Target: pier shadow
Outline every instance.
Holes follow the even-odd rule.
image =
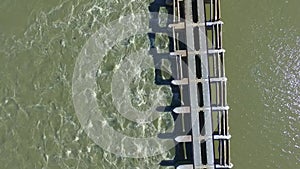
[[[171,23],[173,23],[173,7],[169,0],[156,0],[150,4],[149,8],[150,16],[149,26],[153,32],[148,33],[149,43],[149,52],[152,56],[155,67],[155,85],[165,85],[170,87],[172,92],[172,99],[170,105],[166,105],[165,107],[157,107],[157,110],[161,112],[170,112],[175,123],[173,132],[169,133],[161,133],[157,136],[162,139],[173,139],[175,146],[175,154],[174,159],[170,160],[165,160],[161,161],[160,166],[176,166],[184,164],[191,164],[193,160],[192,143],[179,143],[174,140],[178,136],[191,134],[190,114],[176,114],[173,110],[177,107],[183,106],[183,105],[188,103],[189,101],[187,96],[183,96],[182,93],[188,93],[187,90],[188,90],[187,86],[180,87],[172,84],[172,80],[180,80],[176,78],[179,73],[177,67],[179,63],[175,56],[170,56],[170,52],[174,52],[174,41],[172,35],[172,30],[167,26]],[[155,43],[156,35],[161,33],[168,35],[169,45],[169,53],[167,54],[158,53],[158,51]],[[163,79],[161,67],[163,58],[169,61],[171,69],[171,77],[167,79]],[[165,8],[169,14],[168,16],[167,25],[160,26],[159,21],[159,13],[161,8]],[[187,46],[183,43],[179,42],[176,47],[178,49],[185,50]],[[181,61],[185,66],[187,61],[184,57]],[[186,77],[186,72],[184,72],[184,76]]]

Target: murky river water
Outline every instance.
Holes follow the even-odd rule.
[[[72,100],[72,78],[76,60],[83,46],[90,36],[105,24],[129,13],[147,13],[150,0],[145,1],[141,0],[130,1],[120,0],[53,0],[49,1],[33,0],[1,0],[0,5],[0,144],[0,168],[7,169],[24,169],[95,168],[104,169],[108,168],[129,169],[159,168],[158,163],[163,159],[172,157],[172,152],[149,158],[140,159],[120,158],[103,150],[89,138],[83,130],[76,116]],[[300,31],[299,12],[300,0],[266,0],[256,1],[222,0],[222,11],[224,24],[224,45],[226,49],[226,73],[229,78],[230,130],[233,137],[231,150],[232,160],[236,168],[250,169],[255,168],[270,168],[297,169],[300,164],[300,99],[299,95],[300,71]],[[120,60],[114,57],[105,60],[106,66],[102,72],[109,73]],[[147,129],[139,131],[143,136],[154,135],[159,125],[149,125]],[[130,134],[130,130],[126,129],[126,125],[120,125],[119,129]],[[142,91],[148,94],[151,87],[146,85]],[[140,101],[148,98],[137,98],[136,105]],[[153,81],[147,77],[154,74],[145,75],[145,80]],[[137,45],[137,40],[130,42],[133,46]],[[102,78],[108,78],[108,74]]]

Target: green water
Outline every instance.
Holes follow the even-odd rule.
[[[120,158],[103,150],[88,137],[83,130],[75,114],[72,99],[72,77],[75,63],[81,49],[89,37],[105,24],[129,13],[148,12],[147,7],[150,1],[138,0],[134,1],[116,0],[53,0],[49,1],[33,0],[0,0],[0,107],[0,169],[26,169],[95,168],[104,169],[108,168],[129,169],[159,168],[158,164],[162,159],[171,158],[173,154],[169,153],[149,158],[139,159]],[[230,127],[232,138],[231,147],[232,161],[236,168],[248,169],[253,168],[270,168],[297,169],[300,162],[300,124],[299,97],[300,61],[299,57],[300,47],[300,31],[299,12],[300,0],[268,0],[254,1],[222,0],[222,18],[225,23],[223,32],[226,51],[226,73],[229,79],[229,83]],[[117,60],[106,60],[113,68]]]

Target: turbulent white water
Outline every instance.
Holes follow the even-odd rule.
[[[141,0],[132,1],[116,0],[94,0],[90,1],[76,0],[39,1],[35,0],[20,2],[4,0],[0,2],[1,15],[6,25],[0,24],[0,60],[2,64],[0,71],[1,75],[1,88],[0,92],[1,98],[0,108],[1,112],[0,118],[1,122],[1,152],[5,152],[0,159],[3,168],[104,168],[116,168],[120,169],[137,168],[157,168],[160,161],[171,157],[170,153],[143,159],[122,158],[104,151],[89,138],[83,130],[79,123],[74,110],[71,95],[72,76],[74,69],[75,61],[87,39],[103,25],[129,13],[148,13],[148,2]],[[108,116],[107,121],[119,131],[132,136],[142,137],[153,136],[163,129],[163,123],[169,123],[171,118],[161,119],[154,124],[150,123],[140,126],[118,120],[118,112],[114,110],[114,106],[112,102],[103,106],[107,108]],[[133,98],[135,104],[147,104],[145,95],[150,95],[152,101],[157,94],[151,90],[145,91],[146,86],[153,87],[152,74],[140,80],[136,79],[136,86],[139,98]],[[120,57],[116,57],[106,60],[103,64],[107,65],[106,70],[100,70],[104,73],[113,73],[115,66],[119,65]],[[112,91],[107,85],[101,92],[108,94]],[[130,45],[134,49],[137,42],[131,40]],[[121,51],[112,51],[111,55],[125,53]],[[132,129],[139,127],[135,134]],[[103,76],[102,82],[109,76]],[[140,72],[141,76],[146,75]],[[156,90],[160,90],[157,86]]]

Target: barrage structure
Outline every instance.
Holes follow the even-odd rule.
[[[149,35],[150,43],[150,52],[153,56],[155,67],[155,81],[157,85],[168,85],[172,88],[173,96],[172,104],[163,108],[165,112],[171,111],[175,122],[174,132],[170,133],[161,133],[159,137],[167,139],[173,139],[175,143],[175,158],[172,160],[166,160],[161,162],[161,166],[173,166],[178,169],[198,169],[233,168],[230,159],[230,138],[228,120],[227,89],[226,84],[224,50],[222,44],[222,25],[220,7],[220,0],[156,0],[150,4],[149,9],[151,13],[150,24],[152,31]],[[169,35],[169,53],[158,53],[155,44],[155,36],[160,33]],[[171,78],[164,79],[160,68],[161,64],[164,59],[171,63]],[[159,20],[159,12],[161,8],[167,8],[168,14],[167,25],[160,27]]]

